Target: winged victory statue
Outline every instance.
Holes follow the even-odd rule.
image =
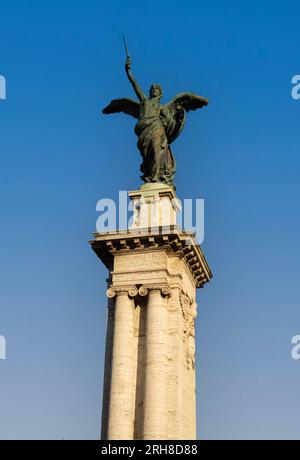
[[[188,92],[184,92],[176,95],[171,101],[163,105],[159,104],[163,94],[161,85],[157,84],[152,84],[150,91],[149,97],[146,96],[135,79],[131,71],[131,59],[127,53],[125,68],[127,76],[136,94],[138,101],[128,98],[113,99],[108,106],[103,109],[103,114],[111,114],[123,112],[125,114],[130,115],[138,120],[134,130],[138,138],[137,145],[143,160],[140,169],[142,173],[141,179],[146,183],[150,183],[157,182],[166,184],[174,187],[174,177],[176,169],[176,162],[171,150],[170,144],[179,136],[184,126],[186,117],[186,112],[198,109],[208,105],[208,100],[196,94]]]

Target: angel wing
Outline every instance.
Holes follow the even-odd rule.
[[[162,106],[161,110],[168,139],[169,145],[178,137],[182,130],[184,126],[186,117],[186,113],[190,110],[196,110],[208,105],[208,99],[197,95],[193,93],[188,93],[186,92],[177,94],[170,102]]]
[[[123,112],[124,113],[130,115],[135,118],[139,118],[140,104],[137,102],[129,98],[122,98],[118,99],[115,99],[111,101],[109,105],[105,107],[102,111],[105,114],[111,114]]]
[[[205,98],[196,94],[192,93],[184,92],[186,93],[180,93],[173,98],[169,103],[165,105],[166,108],[170,110],[181,110],[183,109],[187,111],[192,110],[200,109],[201,108],[208,105],[208,99]]]

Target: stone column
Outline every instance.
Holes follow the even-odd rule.
[[[171,289],[167,286],[162,288],[150,288],[146,316],[146,363],[145,382],[143,439],[148,440],[163,439],[167,439],[168,410],[167,405],[168,377],[168,297]]]
[[[108,428],[107,440],[128,440],[133,439],[134,427],[134,302],[131,297],[137,294],[137,290],[134,288],[127,290],[118,290],[116,293],[111,287],[108,291],[108,296],[116,296],[115,301],[113,344],[110,393]]]
[[[114,303],[115,303],[113,298],[108,298],[107,317],[107,328],[106,337],[105,356],[105,360],[103,382],[102,414],[101,433],[101,440],[107,440],[108,430],[109,404],[110,390],[111,375],[112,355],[113,344],[114,322]]]

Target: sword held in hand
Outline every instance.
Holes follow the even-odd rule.
[[[122,34],[124,46],[125,47],[126,59],[126,63],[125,68],[126,66],[126,70],[130,70],[131,64],[131,59],[129,55],[127,46],[126,39],[124,33]]]

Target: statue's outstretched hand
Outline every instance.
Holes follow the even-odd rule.
[[[127,56],[126,62],[125,65],[126,70],[130,70],[131,68],[131,60],[130,56]]]

